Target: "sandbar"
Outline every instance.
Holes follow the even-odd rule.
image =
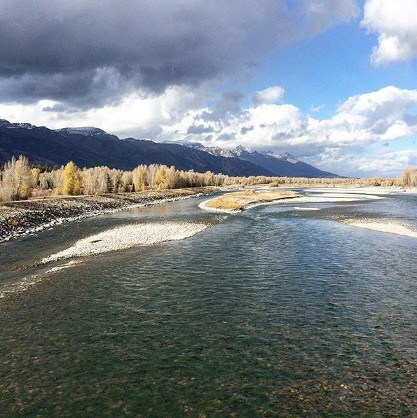
[[[375,231],[400,235],[415,238],[417,238],[417,231],[411,229],[409,225],[392,222],[380,219],[382,220],[343,220],[342,223],[352,226],[363,228]]]
[[[45,264],[54,261],[76,257],[82,257],[130,248],[136,246],[151,245],[168,241],[181,240],[192,236],[206,229],[209,225],[203,223],[185,222],[158,222],[156,223],[142,223],[126,225],[107,230],[80,240],[70,247],[64,250],[43,259],[41,263]]]

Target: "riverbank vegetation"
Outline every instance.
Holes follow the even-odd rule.
[[[398,180],[398,184],[403,187],[413,187],[413,188],[417,187],[417,168],[411,167],[407,167],[403,172],[399,179]]]
[[[240,183],[240,179],[210,172],[198,173],[191,171],[184,171],[158,164],[147,165],[141,165],[130,171],[126,171],[104,167],[85,168],[80,169],[72,161],[62,167],[53,169],[42,167],[31,167],[25,157],[21,156],[17,159],[14,158],[6,164],[0,172],[0,201],[24,200],[30,198],[65,195],[99,195],[112,193],[135,192],[150,190],[175,189],[211,186],[226,186]]]
[[[201,173],[180,170],[160,164],[141,165],[130,171],[126,171],[105,167],[79,168],[71,161],[64,166],[52,168],[30,165],[26,157],[21,156],[17,159],[14,157],[0,168],[0,201],[25,200],[31,198],[46,197],[64,195],[99,195],[112,193],[135,192],[150,190],[189,188],[211,186],[242,186],[269,185],[273,187],[287,186],[291,187],[326,186],[350,187],[383,186],[417,187],[417,168],[408,167],[398,179],[386,179],[377,177],[364,179],[350,178],[306,178],[257,176],[243,177],[235,177],[209,172]]]

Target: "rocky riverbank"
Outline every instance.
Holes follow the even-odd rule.
[[[157,203],[172,201],[212,192],[215,188],[201,188],[149,191],[134,193],[109,194],[96,196],[87,196],[59,197],[22,201],[7,202],[0,204],[0,243],[14,238],[29,235],[60,224],[80,219]]]

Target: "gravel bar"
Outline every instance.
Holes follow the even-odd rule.
[[[93,196],[86,196],[58,197],[20,201],[7,202],[0,204],[0,243],[15,238],[30,235],[63,223],[104,214],[148,205],[177,200],[213,192],[213,188],[195,188],[191,189],[183,189],[148,191],[133,193],[124,193]]]

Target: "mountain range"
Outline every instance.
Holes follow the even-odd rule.
[[[302,177],[339,177],[332,173],[326,172],[298,160],[289,154],[262,153],[239,146],[232,150],[228,150],[216,147],[206,147],[198,143],[159,143],[148,140],[142,140],[131,138],[121,139],[98,128],[91,127],[73,128],[66,128],[54,130],[25,123],[12,123],[0,118],[0,164],[4,163],[14,156],[24,155],[29,159],[30,163],[51,166],[66,164],[70,160],[81,167],[106,166],[126,170],[130,170],[141,164],[164,164],[168,166],[174,165],[177,169],[201,172],[210,171],[235,176],[249,176],[256,175]]]

